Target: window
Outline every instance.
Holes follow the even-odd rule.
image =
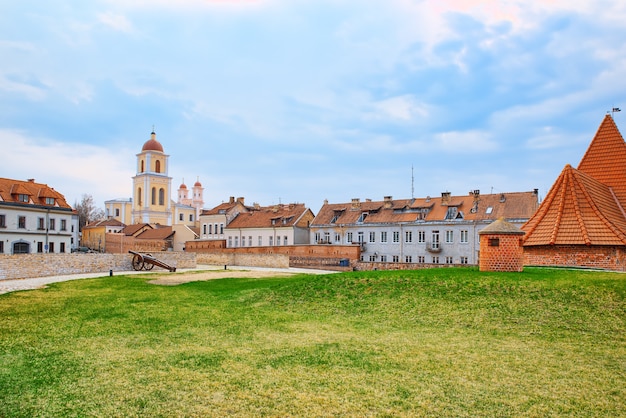
[[[366,218],[368,214],[366,213],[361,213],[360,217],[358,218],[357,223],[363,223]]]
[[[258,246],[262,246],[262,236],[258,236]]]
[[[269,239],[269,246],[273,246],[273,237],[270,236]]]
[[[26,254],[30,252],[30,248],[29,243],[25,242],[17,242],[13,244],[13,254]]]
[[[392,262],[396,263],[399,262],[399,256],[397,255],[393,255],[392,258]]]
[[[358,231],[358,242],[360,243],[364,243],[364,234],[361,230],[359,233]]]
[[[4,253],[4,241],[0,241],[0,253]]]
[[[314,241],[316,243],[321,243],[321,234],[320,232],[316,232],[315,234]]]
[[[437,230],[433,230],[431,236],[432,240],[431,244],[431,248],[436,250],[440,248],[440,238],[439,231]]]
[[[375,241],[375,232],[371,231],[369,234],[369,241],[370,243],[374,243]]]
[[[327,244],[330,243],[330,232],[324,232],[324,240],[323,242]]]
[[[232,247],[232,237],[229,236],[228,239],[228,247]]]
[[[339,233],[335,233],[335,243],[340,243],[341,241],[341,234]]]
[[[353,239],[353,234],[352,232],[348,232],[347,235],[347,243],[352,243]]]
[[[203,224],[203,234],[206,235],[207,233],[207,224]]]
[[[18,228],[23,229],[27,228],[26,227],[26,217],[24,216],[18,216]]]
[[[425,257],[423,256],[418,256],[418,263],[423,264],[425,263]]]
[[[6,219],[4,214],[1,214],[0,217],[0,228],[6,228]]]
[[[152,205],[156,205],[156,188],[153,187],[151,191],[151,203]]]
[[[387,256],[385,255],[381,255],[381,262],[387,262]]]
[[[445,237],[446,243],[453,243],[453,231],[451,230],[447,230],[445,233]]]
[[[46,197],[45,200],[45,204],[48,205],[54,205],[55,203],[55,199],[51,197]]]
[[[339,216],[338,214],[335,214],[331,220],[330,222],[331,224],[336,223],[337,220]]]
[[[381,234],[380,238],[382,243],[387,243],[387,233],[386,231],[382,231]]]
[[[439,264],[439,257],[437,256],[433,256],[432,259],[432,263],[435,264]]]
[[[453,257],[449,256],[446,256],[445,261],[446,259],[446,264],[453,264]]]
[[[467,230],[463,230],[461,231],[460,232],[460,242],[463,243],[468,243],[468,232]]]
[[[156,160],[155,165],[155,171],[156,173],[160,173],[161,171],[161,162],[158,160]]]
[[[485,213],[487,214],[491,214],[493,209],[491,206],[489,207],[487,207]]]
[[[142,189],[140,188],[138,188],[137,194],[137,198],[138,206],[141,206],[142,204]]]
[[[253,240],[252,236],[249,236],[249,241],[248,239],[249,244],[248,246],[252,247],[253,245]]]
[[[281,241],[281,237],[279,236],[277,236],[276,239],[276,245],[279,246],[280,246]]]
[[[468,257],[464,256],[463,256],[461,257],[460,258],[460,263],[463,264],[468,264]]]
[[[61,242],[60,245],[60,253],[64,253],[66,252],[65,249],[65,242]]]
[[[180,214],[179,215],[179,220],[182,221],[184,220],[184,214],[182,213]]]
[[[67,221],[64,219],[61,220],[61,225],[60,230],[62,231],[66,231],[67,229]]]
[[[29,201],[29,196],[25,194],[18,194],[18,201],[21,202],[28,203]]]
[[[498,247],[499,245],[499,238],[489,238],[488,241],[488,246],[494,247]]]
[[[425,243],[425,231],[418,231],[418,243]]]
[[[144,165],[144,160],[141,160],[141,165],[140,172],[144,172],[145,164]]]
[[[117,208],[115,210],[115,216],[118,217],[120,216],[120,210],[121,209]]]
[[[164,194],[164,190],[165,189],[161,188],[159,190],[159,205],[164,206],[164,199],[165,201]]]
[[[399,237],[400,235],[398,231],[394,231],[393,234],[393,243],[398,243],[399,241]]]
[[[193,222],[193,214],[190,214],[189,217],[189,221],[192,222]]]
[[[448,207],[448,208],[445,219],[449,220],[454,219],[457,217],[458,211],[457,207]]]
[[[55,219],[50,219],[49,222],[49,229],[51,230],[55,230]]]
[[[48,252],[50,253],[54,253],[54,242],[50,242],[48,246]]]
[[[285,236],[283,238],[283,245],[288,245],[288,238],[289,237]]]
[[[45,228],[45,221],[43,217],[39,217],[38,220],[38,230],[44,230]]]
[[[224,224],[222,224],[224,223],[220,224],[220,235],[223,235],[224,231]],[[217,226],[216,228],[216,233],[217,231]]]
[[[376,260],[376,256],[374,255],[370,255],[369,257],[369,261],[371,262],[375,262]]]
[[[412,231],[405,231],[405,242],[407,243],[411,243],[412,241]]]
[[[245,237],[242,237],[241,242],[241,246],[244,247],[245,247],[245,243],[246,243]]]
[[[411,255],[407,255],[406,257],[405,255],[405,262],[408,263],[412,263],[412,257]]]
[[[39,253],[43,253],[43,242],[37,242],[37,252]]]
[[[235,237],[234,240],[234,246],[237,247],[239,246],[239,241],[238,237]]]

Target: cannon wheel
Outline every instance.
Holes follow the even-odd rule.
[[[133,268],[135,271],[139,271],[143,269],[144,267],[144,260],[142,256],[138,254],[135,254],[133,258],[132,263]]]
[[[148,263],[144,262],[144,267],[143,265],[144,270],[152,270],[154,268],[154,264],[152,263]],[[148,253],[149,254],[145,254],[149,257],[152,257],[152,255]]]

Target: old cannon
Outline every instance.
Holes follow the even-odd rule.
[[[138,271],[143,270],[152,270],[155,265],[161,267],[170,271],[171,272],[176,272],[176,267],[169,266],[169,265],[153,257],[151,254],[147,253],[144,254],[130,250],[129,249],[129,253],[133,254],[132,265],[134,270]]]

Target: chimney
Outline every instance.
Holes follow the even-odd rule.
[[[358,198],[353,198],[351,204],[351,208],[354,209],[359,209],[361,205],[360,204],[360,199]]]
[[[29,178],[31,179],[27,179],[28,182],[33,183],[35,182],[35,179],[33,178]]]
[[[444,205],[448,205],[450,202],[450,197],[451,193],[449,192],[442,192],[441,195],[441,204]]]
[[[234,196],[230,196],[229,201],[230,205],[231,204],[235,203],[235,199]]]
[[[243,206],[244,204],[244,197],[238,197],[237,200],[237,202],[242,204]]]
[[[388,209],[392,207],[393,203],[392,198],[392,196],[385,196],[384,199],[384,208]]]
[[[328,199],[324,199],[323,205],[328,205],[329,203]]]

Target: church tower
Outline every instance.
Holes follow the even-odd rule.
[[[162,146],[156,139],[156,134],[152,131],[150,140],[144,143],[141,151],[137,156],[137,173],[133,178],[133,198],[132,215],[133,223],[148,223],[172,226],[171,188],[172,178],[168,176],[168,161],[169,155],[165,154]]]

